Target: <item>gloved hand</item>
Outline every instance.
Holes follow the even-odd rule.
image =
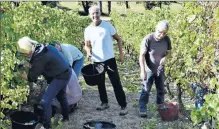
[[[164,66],[162,65],[160,65],[157,70],[157,76],[160,76],[160,73],[163,72],[164,68]]]
[[[163,57],[160,61],[160,66],[165,64],[165,59],[167,58]]]

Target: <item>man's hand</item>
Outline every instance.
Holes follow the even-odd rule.
[[[87,53],[87,57],[88,61],[91,61],[92,56],[90,52],[88,55]]]
[[[66,89],[66,94],[70,94],[69,88],[67,91]]]
[[[25,73],[21,74],[21,78],[26,79],[27,79],[27,74],[24,72]]]
[[[167,58],[163,57],[160,61],[160,66],[163,66],[165,63],[165,59]]]
[[[147,78],[146,72],[144,71],[140,73],[140,76],[142,80],[146,80]]]
[[[160,73],[163,72],[164,66],[162,65],[160,65],[157,70],[157,76],[160,76]]]

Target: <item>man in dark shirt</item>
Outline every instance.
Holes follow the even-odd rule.
[[[26,79],[30,82],[35,82],[40,75],[43,75],[47,81],[50,85],[48,87],[41,100],[40,105],[42,106],[43,110],[43,124],[44,128],[49,129],[51,128],[51,119],[52,111],[51,106],[52,100],[56,97],[60,103],[60,104],[62,108],[63,122],[65,120],[69,120],[69,116],[68,115],[69,111],[68,102],[66,98],[66,87],[72,74],[72,72],[70,66],[68,62],[62,54],[54,47],[50,45],[43,44],[39,44],[38,42],[33,40],[28,37],[24,37],[18,40],[18,51],[24,54],[24,56],[30,58],[30,68],[28,74],[29,75],[23,74],[20,76],[25,79]]]
[[[157,25],[156,27],[156,31],[155,32],[148,35],[142,40],[140,48],[140,54],[139,58],[140,68],[141,73],[140,74],[141,78],[143,81],[143,86],[141,94],[139,100],[139,114],[142,118],[147,116],[146,110],[147,112],[147,104],[146,106],[147,102],[148,104],[149,94],[154,80],[156,85],[157,93],[157,104],[162,104],[164,101],[164,66],[166,59],[170,54],[171,46],[171,42],[167,34],[169,28],[168,23],[164,21],[160,21]]]

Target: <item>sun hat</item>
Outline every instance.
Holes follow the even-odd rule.
[[[20,38],[17,43],[17,49],[20,53],[24,53],[27,54],[31,52],[35,49],[36,44],[38,44],[38,42],[34,40],[33,40],[30,38],[26,36],[21,38]]]

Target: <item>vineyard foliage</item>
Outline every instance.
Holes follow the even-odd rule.
[[[192,110],[191,118],[195,124],[199,123],[203,120],[208,120],[215,116],[218,124],[219,120],[218,114],[219,110],[219,102],[217,101],[219,98],[219,79],[219,62],[218,64],[219,56],[218,54],[219,44],[218,36],[219,32],[219,16],[219,7],[216,6],[212,12],[212,7],[207,7],[200,4],[196,2],[186,2],[183,8],[180,13],[171,12],[170,7],[156,8],[152,9],[139,14],[131,12],[122,15],[116,12],[112,12],[112,20],[119,33],[124,41],[127,48],[134,58],[138,58],[140,44],[143,38],[148,34],[154,32],[157,22],[161,20],[165,20],[169,22],[170,28],[167,34],[171,37],[172,45],[172,54],[171,58],[167,62],[165,67],[166,69],[167,81],[174,84],[174,86],[180,85],[181,89],[187,94],[192,96],[191,88],[189,86],[191,82],[195,82],[199,83],[203,86],[208,86],[210,91],[216,92],[216,94],[209,94],[205,96],[206,103],[201,110]]]
[[[125,46],[135,59],[137,64],[138,59],[140,42],[146,35],[154,31],[158,21],[163,20],[168,20],[170,27],[168,34],[171,38],[172,44],[172,55],[165,65],[166,69],[167,81],[175,86],[180,85],[184,93],[193,96],[188,83],[195,82],[199,83],[203,86],[208,86],[210,90],[214,90],[216,94],[209,94],[205,96],[206,103],[201,110],[192,110],[191,117],[195,124],[208,119],[214,116],[219,124],[218,110],[219,112],[219,87],[219,76],[218,72],[219,68],[219,18],[219,7],[216,6],[212,11],[212,7],[204,6],[196,2],[186,2],[180,13],[171,12],[169,7],[156,8],[140,13],[136,13],[129,11],[125,14],[121,14],[115,11],[111,13],[112,22],[115,26],[119,34],[122,38]],[[85,27],[89,24],[90,20],[88,17],[80,16],[74,11],[64,11],[60,9],[43,6],[38,2],[22,2],[19,7],[14,8],[9,2],[1,2],[1,12],[0,16],[1,24],[0,32],[1,54],[1,93],[0,128],[5,129],[10,122],[5,116],[4,112],[8,109],[13,110],[18,108],[18,105],[25,103],[29,94],[29,88],[28,83],[20,78],[20,75],[23,71],[17,69],[16,65],[23,61],[24,59],[16,53],[16,43],[18,39],[24,36],[28,36],[38,41],[43,43],[55,40],[65,43],[70,43],[80,48],[83,48],[83,34]]]
[[[8,119],[5,119],[5,113],[8,109],[11,110],[17,109],[19,105],[25,103],[29,94],[29,87],[27,82],[21,79],[20,75],[25,70],[20,70],[15,66],[24,60],[23,56],[16,52],[16,43],[18,39],[24,36],[28,36],[35,40],[44,43],[49,42],[54,39],[63,43],[69,43],[81,48],[83,40],[83,36],[84,28],[89,24],[90,20],[88,17],[83,17],[79,16],[76,12],[72,11],[64,11],[60,9],[47,7],[48,6],[42,6],[40,2],[22,2],[19,7],[15,8],[8,2],[1,2],[1,27],[0,31],[1,37],[0,36],[1,44],[1,104],[0,117],[1,119],[0,124],[0,128],[5,129],[10,122]]]

